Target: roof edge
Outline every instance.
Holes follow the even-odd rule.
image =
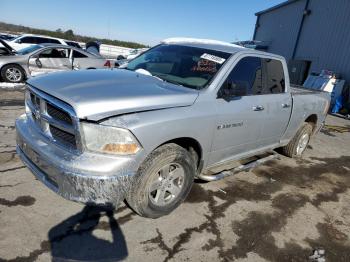
[[[258,16],[262,14],[267,13],[269,12],[285,6],[291,4],[295,2],[300,1],[301,0],[288,0],[286,1],[281,3],[277,5],[271,7],[267,9],[260,11],[254,14],[257,16]]]

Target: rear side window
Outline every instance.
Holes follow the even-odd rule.
[[[75,42],[65,41],[67,45],[68,44],[69,46],[78,47],[76,48],[81,48],[81,46],[77,43]]]
[[[48,43],[61,44],[58,40],[54,39],[48,39]]]
[[[264,58],[263,60],[262,58],[263,67],[265,68],[266,76],[265,85],[263,89],[263,94],[273,94],[284,93],[285,91],[285,80],[283,66],[280,60],[268,59]]]
[[[40,37],[36,37],[36,43],[38,44],[49,43],[48,39]]]
[[[254,95],[262,93],[262,68],[261,59],[257,57],[244,57],[238,62],[231,72],[226,81],[230,83],[231,87],[235,89],[239,89],[242,96],[247,95]]]
[[[87,56],[86,55],[79,52],[75,50],[73,50],[73,58],[86,58]]]
[[[41,37],[38,37],[36,38],[37,44],[50,43],[56,44],[60,44],[60,42],[59,41],[54,39]]]
[[[30,44],[35,44],[37,43],[35,38],[33,37],[24,37],[20,39],[19,38],[16,42],[19,42],[18,40],[20,40],[20,44],[21,43]]]

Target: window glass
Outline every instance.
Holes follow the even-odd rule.
[[[283,93],[285,90],[285,81],[283,67],[282,62],[277,60],[271,59],[262,59],[264,66],[266,69],[266,84],[263,90],[263,94],[272,94]]]
[[[48,39],[40,37],[37,37],[36,39],[36,43],[39,44],[45,43],[49,43]]]
[[[81,48],[81,47],[78,43],[69,41],[65,41],[67,45],[68,44],[69,46],[78,47],[76,48]]]
[[[73,50],[73,58],[84,58],[88,57],[84,54],[82,54],[82,53],[75,50]]]
[[[127,64],[126,69],[136,71],[134,70],[142,69],[147,71],[151,74],[165,81],[190,88],[201,89],[205,87],[217,73],[222,66],[231,54],[223,52],[195,47],[176,45],[170,45],[162,44],[151,49],[133,59]]]
[[[59,44],[61,44],[58,40],[54,39],[48,39],[48,43]]]
[[[226,81],[230,84],[230,87],[239,91],[238,93],[242,95],[256,95],[262,93],[262,72],[261,59],[257,57],[245,57],[240,60],[235,66],[228,77]]]
[[[20,40],[21,43],[32,44],[36,44],[36,39],[33,37],[24,37],[22,38],[17,40],[17,41]]]
[[[41,58],[68,58],[69,56],[69,50],[65,48],[49,48],[40,53],[39,56]]]

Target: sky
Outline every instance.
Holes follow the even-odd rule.
[[[283,0],[151,0],[101,0],[97,1],[87,0],[0,0],[0,21],[5,22],[44,29],[55,30],[59,28],[65,30],[72,29],[76,34],[137,42],[149,45],[157,44],[160,40],[170,37],[191,37],[213,39],[231,42],[239,40],[248,40],[252,38],[256,21],[255,13],[283,2]]]

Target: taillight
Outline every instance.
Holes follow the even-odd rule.
[[[110,68],[111,67],[111,63],[110,60],[107,60],[104,65],[105,67],[109,67]]]

